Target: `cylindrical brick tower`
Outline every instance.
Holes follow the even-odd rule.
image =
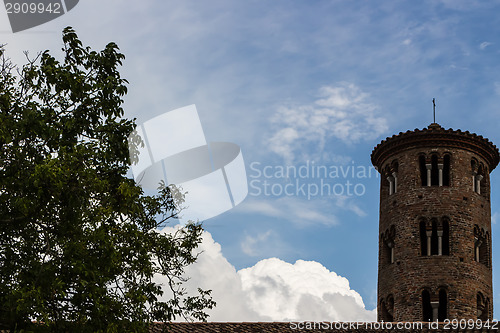
[[[499,164],[499,150],[489,140],[475,134],[450,129],[446,130],[434,122],[428,128],[400,133],[385,140],[375,147],[371,155],[372,162],[381,175],[379,237],[378,290],[378,321],[420,321],[452,319],[492,319],[493,311],[491,243],[490,173]]]

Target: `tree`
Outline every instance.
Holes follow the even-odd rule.
[[[202,225],[190,223],[172,235],[157,230],[176,214],[176,207],[183,202],[183,195],[178,189],[160,184],[158,195],[148,196],[126,175],[131,162],[137,159],[137,155],[129,152],[128,136],[132,134],[131,144],[138,145],[142,142],[134,134],[135,120],[123,119],[122,98],[127,93],[126,82],[117,71],[124,58],[115,43],[109,43],[100,53],[84,47],[72,27],[63,30],[64,61],[60,62],[47,51],[28,61],[22,68],[16,67],[4,54],[5,47],[0,47],[0,328],[15,330],[27,329],[59,331],[142,331],[152,321],[169,321],[180,316],[200,320],[208,318],[204,311],[215,306],[209,291],[199,290],[199,295],[189,296],[183,287],[185,267],[196,260],[196,248],[201,241]],[[155,274],[166,275],[172,294],[170,301],[158,302],[163,288],[152,280]]]

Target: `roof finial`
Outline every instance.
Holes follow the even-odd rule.
[[[433,115],[434,119],[433,123],[436,123],[436,119],[435,112],[436,107],[435,98],[433,98]]]

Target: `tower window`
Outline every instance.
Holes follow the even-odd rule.
[[[438,155],[434,154],[428,159],[423,153],[419,157],[419,164],[421,184],[423,186],[449,186],[450,182],[450,155],[446,154],[443,158],[439,158]]]
[[[439,176],[438,163],[438,159],[437,155],[432,155],[431,160],[431,185],[434,186],[438,186],[439,184]]]
[[[394,263],[394,259],[395,237],[395,227],[391,225],[390,229],[383,233],[381,237],[382,239],[383,253],[384,258],[385,256],[385,262],[389,263],[390,264]]]
[[[427,290],[422,290],[422,317],[423,321],[433,321],[437,320],[443,322],[447,317],[447,293],[445,288],[440,289],[435,301],[431,301],[431,293]]]
[[[449,255],[450,251],[450,242],[449,221],[447,217],[443,217],[441,221],[435,218],[433,218],[431,222],[427,222],[423,217],[420,221],[419,228],[421,248],[421,256],[442,255]]]
[[[386,181],[385,183],[388,189],[388,194],[391,195],[394,193],[395,186],[394,182],[394,178],[392,174],[391,170],[389,166],[386,166],[384,170],[384,174]]]
[[[387,301],[382,300],[381,303],[381,320],[385,321],[386,322],[392,322],[394,317],[393,318],[394,312],[394,300],[392,295],[389,295],[386,300]]]
[[[479,194],[481,194],[482,181],[484,177],[484,168],[481,163],[480,165],[475,158],[471,160],[472,178],[472,187],[473,191]]]
[[[384,300],[382,300],[380,304],[380,312],[381,320],[386,321],[387,321],[387,317],[388,317],[387,313],[388,313],[386,305]]]
[[[389,295],[387,299],[387,313],[388,311],[387,321],[392,322],[394,321],[394,300],[392,295]]]
[[[389,196],[397,192],[398,174],[398,163],[397,161],[393,161],[390,166],[388,164],[385,168],[384,171],[385,179],[387,180]]]
[[[450,184],[450,154],[449,156],[448,154],[444,156],[443,161],[443,184],[441,185],[445,186],[449,186]]]
[[[397,161],[393,161],[391,167],[391,173],[393,181],[392,187],[393,185],[392,192],[392,193],[396,193],[397,192],[398,170],[399,165]]]
[[[489,299],[484,297],[482,293],[478,291],[477,298],[477,318],[483,320],[481,321],[485,321],[488,320],[489,316]]]
[[[423,321],[432,321],[432,308],[430,298],[430,294],[428,290],[423,290],[422,293],[422,310],[423,318],[422,316]]]
[[[388,240],[386,241],[384,241],[384,249],[386,261],[387,263],[392,264],[394,261],[394,245],[392,241]]]
[[[446,290],[442,289],[439,292],[439,298],[438,317],[438,321],[440,322],[444,322],[444,321],[447,317],[447,295]]]
[[[394,300],[392,295],[389,295],[385,301],[383,299],[381,302],[381,316],[383,321],[390,322],[394,321]]]
[[[480,229],[479,226],[475,225],[474,230],[474,260],[488,267],[489,267],[489,246],[490,242],[489,237],[489,233],[484,231],[484,229]]]
[[[481,163],[478,168],[477,174],[475,176],[475,182],[474,191],[479,194],[484,193],[485,193],[485,174],[484,170],[485,170],[482,164],[483,163]]]
[[[427,175],[426,160],[424,155],[420,155],[419,158],[420,173],[421,183],[422,186],[427,186]]]

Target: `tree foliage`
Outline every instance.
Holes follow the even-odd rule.
[[[135,128],[134,120],[123,119],[122,99],[127,91],[125,79],[121,78],[118,69],[124,58],[115,43],[109,43],[100,53],[84,47],[72,28],[63,30],[64,60],[60,62],[46,50],[20,68],[13,65],[4,54],[4,48],[0,46],[0,328],[18,330],[27,329],[61,331],[141,331],[152,321],[168,321],[180,316],[200,320],[208,318],[204,310],[215,305],[208,291],[199,290],[199,295],[190,296],[183,290],[184,268],[196,260],[195,250],[201,240],[201,225],[189,224],[174,234],[161,233],[157,228],[176,214],[176,207],[184,198],[178,189],[160,186],[158,195],[148,196],[126,175],[131,162],[138,156],[129,156],[128,138]],[[157,301],[163,288],[152,280],[155,274],[163,274],[168,281],[173,296],[166,302]],[[142,144],[136,136],[132,144]]]

